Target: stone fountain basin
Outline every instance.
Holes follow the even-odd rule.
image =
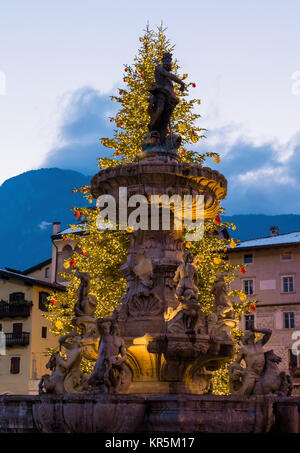
[[[35,396],[23,395],[12,395],[0,397],[0,432],[32,432],[55,433],[128,433],[138,431],[143,423],[145,416],[145,397],[138,395],[85,395],[81,394],[53,395],[44,394]]]
[[[155,432],[168,433],[242,433],[267,432],[274,429],[278,432],[300,432],[298,408],[300,397],[289,397],[279,398],[274,395],[264,396],[250,396],[180,395],[148,395],[120,394],[118,395],[15,395],[5,395],[0,397],[0,433],[27,433],[32,432],[55,433],[127,433],[142,432],[151,433]]]

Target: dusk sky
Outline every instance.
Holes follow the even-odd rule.
[[[202,116],[200,125],[207,129],[207,139],[200,143],[198,150],[218,150],[223,160],[218,166],[211,160],[206,164],[221,171],[227,177],[230,187],[226,206],[229,214],[238,213],[300,213],[300,188],[298,180],[300,169],[300,2],[296,0],[267,0],[243,2],[236,0],[139,1],[65,0],[12,0],[8,1],[0,0],[0,147],[1,153],[0,184],[11,177],[31,169],[50,167],[74,169],[90,176],[97,171],[97,158],[103,151],[98,138],[111,132],[107,116],[112,108],[109,98],[122,83],[123,64],[131,64],[139,46],[138,40],[148,20],[152,29],[162,21],[168,28],[166,34],[176,46],[175,55],[189,80],[198,84],[191,94],[203,101],[197,109]]]

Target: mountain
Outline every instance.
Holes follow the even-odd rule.
[[[72,188],[89,184],[91,178],[75,171],[52,168],[33,170],[9,179],[0,186],[0,201],[1,211],[0,234],[0,268],[8,267],[23,270],[51,257],[51,238],[53,221],[60,221],[63,227],[76,222],[70,207],[75,206],[82,206],[84,200],[80,194],[72,194]],[[280,215],[272,216],[260,214],[222,216],[223,220],[236,223],[237,229],[231,233],[233,237],[243,240],[270,235],[269,226],[278,226],[280,234],[300,230],[300,215]]]
[[[68,209],[73,206],[82,206],[84,200],[80,194],[72,194],[72,188],[88,184],[91,178],[78,172],[69,170],[63,170],[56,168],[49,168],[29,171],[7,180],[0,187],[0,205],[2,210],[0,225],[0,268],[9,267],[22,270],[51,257],[51,246],[52,222],[60,221],[64,227],[70,223],[76,223],[73,212]]]

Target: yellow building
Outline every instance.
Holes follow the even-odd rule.
[[[38,393],[38,384],[41,376],[47,372],[45,366],[49,359],[46,353],[48,347],[57,347],[57,337],[50,333],[50,325],[48,321],[43,315],[47,309],[47,297],[52,289],[65,291],[65,287],[59,284],[50,282],[49,267],[51,270],[51,259],[21,273],[11,270],[0,270],[0,341],[5,339],[5,351],[0,347],[0,353],[6,353],[0,356],[0,393],[33,394]]]

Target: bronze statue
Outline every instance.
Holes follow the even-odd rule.
[[[168,53],[164,53],[162,59],[162,66],[158,65],[155,68],[155,76],[156,86],[149,89],[150,94],[148,112],[151,118],[148,128],[151,136],[154,132],[158,132],[160,137],[160,144],[164,146],[166,139],[167,131],[170,121],[171,116],[175,108],[179,101],[175,94],[172,81],[173,81],[181,85],[180,89],[182,92],[185,88],[185,84],[176,76],[170,72],[172,68],[172,54]]]
[[[231,394],[246,395],[254,395],[269,394],[273,393],[279,395],[291,395],[292,385],[290,376],[283,372],[280,372],[277,365],[281,360],[272,350],[265,352],[263,347],[269,340],[273,331],[269,329],[255,329],[252,326],[250,331],[246,331],[242,339],[242,346],[235,361],[231,364],[229,369],[230,385]],[[255,332],[264,334],[261,339],[255,341]],[[243,368],[240,364],[243,359],[247,367]]]

